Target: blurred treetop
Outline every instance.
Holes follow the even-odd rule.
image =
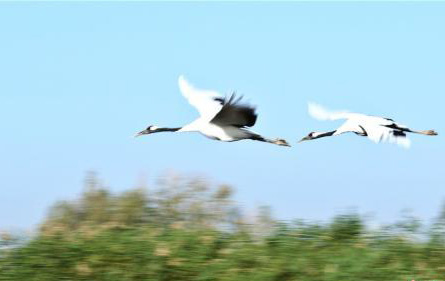
[[[280,222],[273,218],[269,207],[260,207],[254,218],[247,219],[232,198],[234,191],[229,185],[214,185],[203,179],[173,176],[161,178],[156,188],[149,192],[147,188],[141,187],[118,194],[113,194],[103,186],[94,173],[89,173],[85,181],[85,188],[79,199],[57,202],[50,210],[36,235],[24,240],[7,233],[0,233],[0,280],[34,280],[38,281],[71,280],[125,281],[130,280],[265,280],[303,280],[307,281],[368,280],[445,280],[445,220],[443,211],[431,227],[426,227],[418,220],[407,213],[399,222],[384,227],[370,229],[362,217],[353,212],[336,216],[328,223],[310,223],[300,220],[290,223]]]

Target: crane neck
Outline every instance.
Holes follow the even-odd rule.
[[[181,127],[176,127],[178,128],[158,128],[157,127],[156,132],[175,132],[181,129]]]
[[[314,138],[315,139],[325,137],[332,136],[336,131],[335,129],[334,131],[322,132],[318,133]]]

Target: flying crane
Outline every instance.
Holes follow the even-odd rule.
[[[357,113],[352,113],[343,111],[339,112],[332,112],[319,105],[313,103],[309,103],[308,108],[309,114],[314,118],[320,120],[346,120],[340,127],[333,131],[321,132],[310,132],[307,136],[300,140],[300,142],[331,136],[334,136],[349,132],[365,137],[377,143],[382,142],[390,142],[395,143],[406,148],[410,147],[410,141],[407,137],[406,133],[413,133],[431,136],[439,135],[433,130],[425,130],[417,131],[400,124],[391,119],[377,116],[373,116]]]
[[[282,146],[291,146],[283,139],[269,139],[251,131],[247,128],[254,126],[257,119],[257,115],[253,106],[241,103],[241,97],[237,97],[234,93],[228,97],[224,97],[215,91],[198,89],[192,85],[181,75],[178,80],[179,88],[182,94],[188,101],[191,105],[195,107],[200,115],[198,119],[182,127],[168,128],[170,127],[160,127],[152,125],[148,126],[145,130],[139,132],[136,136],[141,136],[161,132],[198,132],[211,139],[227,142],[237,141],[247,139],[275,144]]]

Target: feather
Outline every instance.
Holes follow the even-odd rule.
[[[310,102],[309,104],[308,102],[308,111],[310,115],[314,118],[318,120],[334,120],[345,119],[347,118],[352,114],[345,111],[334,112],[328,110],[322,106],[315,103]]]

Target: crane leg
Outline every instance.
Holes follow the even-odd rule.
[[[423,130],[417,131],[413,130],[409,130],[409,132],[420,134],[431,136],[435,136],[439,134],[436,131],[432,130]]]
[[[266,142],[282,146],[286,146],[290,147],[286,140],[282,139],[275,139],[273,140],[265,138],[259,135],[255,135],[257,134],[253,135],[252,134],[251,139],[254,140],[259,141]]]

